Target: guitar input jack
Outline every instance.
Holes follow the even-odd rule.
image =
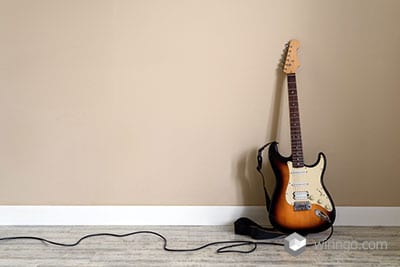
[[[325,213],[318,209],[315,209],[315,213],[317,217],[318,216],[321,219],[330,223],[331,223],[330,219]]]

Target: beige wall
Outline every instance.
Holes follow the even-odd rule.
[[[320,149],[326,153],[328,160],[326,184],[338,205],[400,205],[399,191],[400,183],[400,103],[400,77],[398,69],[400,58],[400,1],[296,1],[48,1],[0,1],[0,204],[49,204],[204,205],[250,205],[263,203],[261,184],[255,170],[255,150],[265,142],[274,139],[280,140],[282,153],[289,154],[289,140],[286,86],[278,67],[285,43],[292,38],[300,39],[302,45],[299,56],[302,65],[298,72],[298,82],[304,146],[307,162],[312,163]]]

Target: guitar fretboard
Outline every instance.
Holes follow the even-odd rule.
[[[297,168],[305,166],[304,165],[303,150],[300,124],[300,120],[298,102],[297,90],[296,81],[296,77],[294,73],[287,75],[288,86],[289,108],[290,125],[291,141],[291,147],[292,155],[293,167]]]

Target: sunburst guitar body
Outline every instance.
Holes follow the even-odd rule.
[[[283,70],[287,74],[288,88],[291,143],[291,147],[292,153],[290,157],[284,157],[279,153],[277,142],[273,142],[269,148],[269,159],[276,178],[276,185],[272,196],[269,214],[270,220],[274,227],[284,232],[312,233],[322,231],[328,229],[335,219],[335,207],[332,199],[323,182],[323,177],[326,165],[326,158],[323,153],[319,153],[317,160],[314,164],[310,165],[304,164],[299,112],[295,71],[299,65],[297,57],[297,51],[300,43],[296,40],[291,40],[289,44]]]

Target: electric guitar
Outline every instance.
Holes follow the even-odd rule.
[[[296,82],[296,71],[299,65],[297,53],[299,46],[299,41],[295,40],[291,40],[288,45],[286,57],[283,68],[283,72],[287,75],[290,123],[291,147],[291,157],[283,157],[278,150],[277,142],[273,142],[269,148],[269,159],[276,178],[276,186],[272,196],[269,214],[269,218],[274,227],[283,232],[291,232],[308,233],[319,232],[328,229],[335,219],[336,214],[334,204],[330,196],[323,183],[323,176],[326,165],[326,158],[323,153],[319,153],[317,162],[312,165],[304,165],[302,141],[300,127],[298,100]]]

